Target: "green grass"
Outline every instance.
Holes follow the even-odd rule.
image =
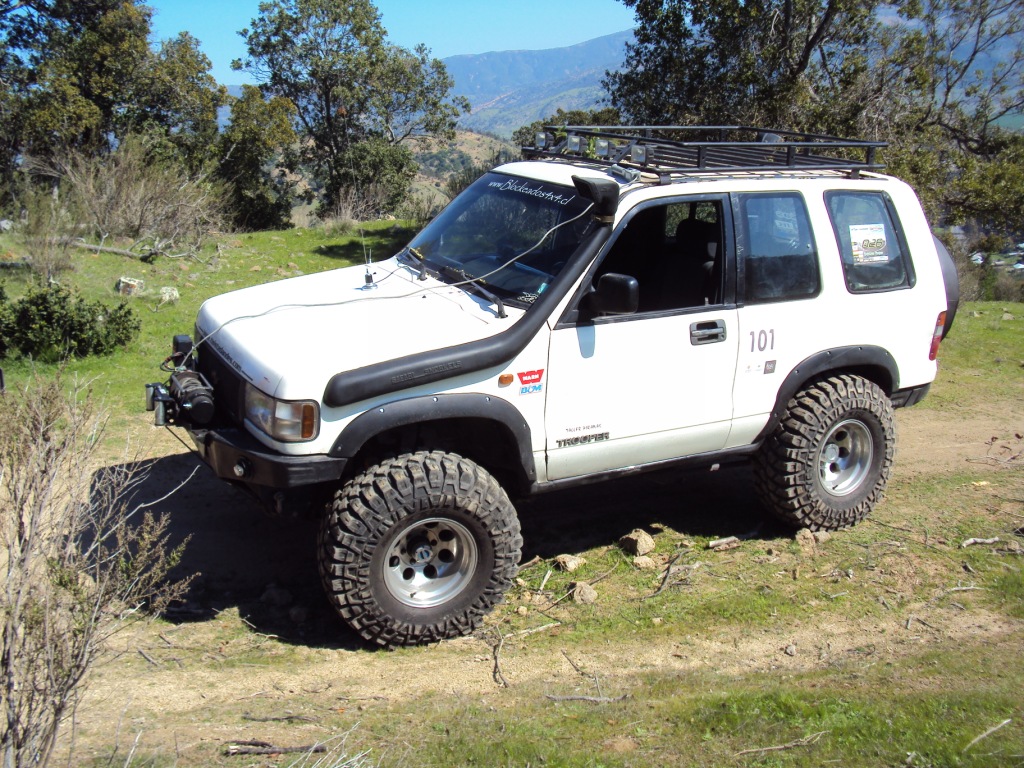
[[[126,349],[113,355],[74,360],[67,365],[68,373],[90,383],[111,417],[108,434],[122,435],[143,417],[144,384],[165,379],[158,366],[170,352],[171,336],[182,333],[192,334],[196,313],[205,299],[228,291],[301,274],[307,274],[364,262],[364,249],[375,261],[389,257],[410,238],[412,233],[399,222],[375,222],[363,224],[347,233],[322,228],[302,229],[221,236],[206,245],[196,258],[170,259],[158,256],[151,265],[119,255],[75,250],[73,258],[74,269],[59,276],[62,283],[77,288],[85,298],[113,303],[119,300],[115,287],[120,276],[145,280],[145,293],[129,299],[143,321],[140,337]],[[56,367],[10,357],[1,362],[8,388],[25,383],[33,370],[49,375]],[[32,277],[26,270],[5,270],[0,276],[12,301],[24,294]],[[160,287],[177,288],[180,301],[160,305]],[[8,238],[0,243],[0,251],[18,252],[17,244]]]
[[[733,474],[733,480],[657,478],[630,481],[647,496],[599,489],[587,497],[549,497],[523,526],[550,549],[564,542],[588,562],[574,575],[556,570],[549,553],[526,571],[480,636],[490,643],[507,637],[502,657],[529,665],[561,660],[563,650],[581,666],[524,681],[510,672],[512,686],[479,694],[453,691],[433,665],[479,663],[480,645],[405,649],[389,654],[308,646],[251,631],[233,609],[183,630],[172,654],[187,674],[244,675],[247,669],[287,671],[313,663],[328,669],[337,653],[413,666],[425,682],[413,696],[357,705],[342,702],[343,691],[291,691],[286,709],[317,717],[317,736],[351,730],[353,751],[369,747],[382,766],[645,766],[649,765],[796,766],[1024,766],[1024,712],[1020,655],[1024,609],[1024,561],[1018,549],[1024,479],[1019,469],[968,464],[954,472],[896,473],[884,501],[867,522],[834,536],[813,552],[803,552],[790,533],[769,525],[734,551],[710,552],[708,540],[754,527],[748,475]],[[143,323],[140,339],[113,356],[72,361],[68,372],[91,382],[113,417],[108,436],[112,453],[127,432],[151,423],[143,408],[143,384],[164,378],[158,369],[174,333],[190,333],[201,301],[227,290],[363,261],[364,245],[378,260],[395,251],[411,234],[399,225],[383,222],[364,226],[365,236],[308,230],[222,236],[194,260],[159,259],[149,265],[108,254],[75,253],[75,269],[62,278],[91,299],[117,300],[113,287],[120,275],[146,280],[147,294],[133,299]],[[1024,304],[966,304],[940,351],[940,374],[922,408],[970,416],[979,409],[1017,414],[1024,390]],[[607,533],[597,544],[578,545],[580,535],[593,529],[628,530],[634,519],[655,534],[657,570],[638,570]],[[137,752],[137,766],[233,764],[211,740],[176,753],[176,735]],[[164,725],[164,731],[243,723],[243,715],[280,716],[281,702],[245,699],[209,704],[195,722]],[[774,644],[750,669],[735,658],[696,666],[689,662],[711,643],[753,649],[761,637]],[[118,662],[129,686],[155,672],[149,662],[129,652]],[[599,602],[582,606],[565,597],[573,581],[595,581]],[[34,370],[29,360],[2,361],[8,387],[18,387]],[[665,562],[697,567],[656,596]],[[1004,622],[1002,632],[952,635],[959,618],[968,623]],[[8,270],[0,276],[14,298],[27,286],[25,275]],[[548,696],[629,697],[608,703],[553,701]],[[833,638],[831,624],[856,625],[863,633],[847,640]],[[624,648],[627,656],[610,669],[589,661]],[[177,287],[180,302],[158,307],[161,286]],[[959,548],[961,540],[998,537],[999,545]],[[793,635],[802,638],[793,664],[782,649]],[[1011,722],[969,748],[971,740],[1007,719]],[[640,657],[653,646],[665,652],[654,663]],[[146,646],[160,659],[161,641],[153,638]],[[513,634],[557,622],[557,626],[529,635]],[[312,740],[305,732],[295,731],[293,743]],[[575,519],[561,505],[585,508]],[[161,712],[147,713],[152,727],[161,722]],[[1009,433],[1024,426],[1007,417]]]

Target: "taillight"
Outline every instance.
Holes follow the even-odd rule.
[[[931,342],[929,354],[929,360],[935,360],[937,356],[940,343],[942,339],[945,325],[946,312],[944,311],[939,313],[936,323]]]

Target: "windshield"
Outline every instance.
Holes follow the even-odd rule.
[[[478,179],[438,215],[409,245],[410,252],[446,281],[476,280],[497,295],[514,303],[532,304],[563,268],[590,226],[591,216],[583,215],[590,203],[573,188],[491,172]]]

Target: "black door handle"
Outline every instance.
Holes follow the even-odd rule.
[[[725,341],[727,336],[725,323],[721,320],[707,321],[690,324],[690,337],[691,345],[700,345]]]

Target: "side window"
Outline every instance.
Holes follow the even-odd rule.
[[[721,200],[688,200],[648,206],[638,211],[627,221],[600,267],[598,274],[616,272],[636,277],[641,292],[638,313],[667,311],[700,307],[722,302],[723,221]]]
[[[839,247],[847,286],[851,292],[871,292],[911,286],[913,282],[913,275],[908,267],[902,233],[893,215],[884,192],[871,192],[834,191],[826,193],[825,199]]]
[[[816,250],[803,197],[796,193],[736,194],[738,204],[744,296],[746,303],[762,303],[813,297],[819,292],[820,284]]]

